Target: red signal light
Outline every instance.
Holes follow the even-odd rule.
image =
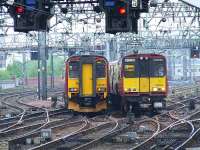
[[[23,6],[16,6],[16,12],[17,14],[21,14],[24,13],[25,9]]]
[[[123,15],[126,14],[126,9],[122,7],[118,9],[119,14]]]

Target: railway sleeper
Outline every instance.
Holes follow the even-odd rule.
[[[95,139],[84,138],[80,138],[78,139],[69,139],[65,140],[65,144],[60,147],[56,148],[58,149],[65,148],[65,150],[68,149],[66,150],[70,149],[70,150],[78,146],[79,145],[81,145],[89,142]]]
[[[114,143],[125,143],[123,144],[135,142],[139,139],[138,138],[137,133],[136,135],[132,137],[124,136],[118,136],[111,138],[106,139],[105,142]]]
[[[157,139],[175,139],[173,138],[178,139],[188,138],[189,134],[184,134],[178,133],[180,134],[170,134],[172,135],[166,134],[168,135],[162,135],[155,138]]]
[[[163,150],[167,149],[168,150],[175,150],[170,146],[172,145],[167,145],[169,144],[165,145],[164,145],[159,148],[162,148]],[[150,150],[155,150],[159,149],[158,146],[159,145],[157,145],[156,144],[152,146],[151,145]]]
[[[82,143],[86,143],[92,141],[90,140],[95,140],[91,138],[80,138],[78,139],[69,139],[65,141],[68,142],[73,142],[71,143],[75,142],[75,143],[77,142],[80,143],[78,142]]]
[[[183,141],[182,142],[186,140],[187,138],[188,137],[182,138],[184,137],[180,138],[171,138],[161,139],[157,139],[155,140],[157,144],[157,145],[161,146],[165,145],[169,144],[168,145],[173,143],[176,142],[176,144],[179,140],[179,142]]]
[[[173,140],[170,144],[169,142],[164,144],[160,144],[160,143],[154,146],[156,147],[152,148],[151,149],[151,150],[156,149],[156,150],[160,149],[165,150],[173,150],[180,145],[183,141],[180,140],[176,141],[178,140],[174,141]]]
[[[163,138],[161,139],[157,139],[155,140],[158,145],[163,145],[170,144],[175,141],[174,137],[173,139],[169,138],[164,138],[166,139]]]

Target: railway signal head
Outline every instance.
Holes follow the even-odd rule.
[[[116,2],[116,10],[115,10],[117,14],[118,12],[118,15],[124,15],[122,16],[127,15],[128,11],[129,7],[128,9],[129,3],[124,0],[120,0]]]
[[[24,6],[16,6],[15,10],[16,14],[22,14],[26,11],[25,10]]]
[[[39,31],[44,31],[49,30],[49,23],[48,25],[49,20],[53,15],[51,14],[52,10],[52,6],[50,2],[50,0],[14,0],[14,1],[13,5],[10,5],[9,8],[9,12],[11,16],[14,20],[14,30],[20,32]]]
[[[200,58],[200,51],[195,49],[191,49],[191,58]]]
[[[105,2],[106,24],[106,32],[114,34],[118,32],[129,32],[131,27],[131,18],[129,16],[129,1],[127,0],[116,0],[114,1],[110,0],[106,0]]]

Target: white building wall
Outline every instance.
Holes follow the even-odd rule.
[[[177,49],[173,50],[167,50],[165,56],[166,54],[168,65],[168,71],[169,79],[172,80],[200,80],[200,58],[190,58],[190,49]]]

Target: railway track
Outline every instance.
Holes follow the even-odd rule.
[[[139,119],[133,123],[128,124],[126,119],[108,118],[104,116],[100,117],[88,118],[83,117],[78,120],[70,117],[69,113],[65,109],[51,110],[42,109],[39,111],[31,113],[29,112],[30,106],[25,106],[22,108],[25,112],[8,119],[0,119],[0,141],[4,141],[8,142],[11,150],[19,150],[24,149],[35,150],[46,149],[50,150],[57,149],[72,149],[76,150],[91,149],[132,149],[144,144],[146,145],[148,141],[160,136],[159,139],[163,139],[162,135],[174,134],[174,141],[181,138],[181,141],[176,145],[172,143],[165,144],[164,147],[169,148],[171,147],[176,148],[189,139],[188,135],[193,135],[197,131],[199,127],[196,122],[189,120],[198,118],[198,107],[193,111],[186,112],[189,103],[189,99],[181,99],[177,102],[173,102],[167,106],[167,110],[151,118]],[[52,131],[49,139],[45,139],[41,136],[44,129]],[[156,144],[158,145],[150,145],[154,148],[163,148],[162,145]],[[182,135],[178,136],[175,135],[179,130],[184,131]],[[198,102],[198,97],[192,99]],[[24,105],[19,103],[19,104],[11,103],[15,105]],[[23,103],[25,100],[19,101]],[[26,94],[28,98],[30,95]],[[185,118],[189,116],[191,118]],[[164,133],[165,129],[167,133]],[[13,136],[11,135],[17,133]]]
[[[1,100],[1,118],[5,118],[7,114],[11,114],[7,117],[13,117],[18,115],[24,111],[24,110],[21,105],[19,108],[19,103],[18,105],[17,100],[21,98],[23,95],[20,93],[15,93],[8,95],[4,96]],[[27,94],[29,93],[33,93],[31,92],[27,92]]]
[[[56,118],[59,119],[66,117],[66,115],[69,115],[69,112],[67,110],[63,109],[56,109],[58,110],[47,111],[36,113],[25,115],[21,118],[18,120],[5,123],[1,123],[0,126],[0,133],[5,131],[17,128],[24,126],[28,126],[33,124],[45,122],[49,120],[52,119]],[[48,118],[49,116],[49,119]]]
[[[31,144],[31,143],[28,144],[27,140],[34,141],[40,139],[41,135],[41,131],[48,128],[49,129],[51,128],[55,130],[55,133],[58,128],[58,126],[61,128],[65,128],[63,127],[68,126],[69,127],[74,125],[76,123],[72,124],[73,123],[69,124],[70,120],[74,120],[72,121],[75,122],[75,120],[79,120],[71,117],[69,115],[61,119],[51,119],[48,121],[44,123],[36,124],[30,126],[26,126],[22,128],[19,128],[15,129],[15,132],[18,134],[14,136],[15,137],[6,135],[6,139],[9,143],[10,148],[13,149],[25,149],[33,147],[35,143]],[[30,130],[28,132],[23,130],[28,130],[26,129]],[[8,133],[11,133],[13,131],[8,131]],[[45,139],[43,139],[43,144],[45,141]],[[2,139],[5,141],[5,138]],[[6,131],[5,133],[7,133]],[[27,145],[26,143],[27,141]],[[39,144],[38,142],[37,144]],[[42,142],[42,139],[41,140]]]
[[[193,119],[195,120],[191,120],[191,121],[194,126],[196,130],[190,135],[190,137],[178,146],[177,146],[176,150],[186,149],[187,148],[191,148],[200,147],[200,142],[199,144],[200,138],[199,140],[200,132],[200,120],[198,119]]]
[[[4,114],[3,118],[0,118],[0,123],[4,122],[8,122],[12,120],[17,120],[21,117],[25,115],[33,113],[37,113],[41,111],[45,111],[44,109],[35,107],[33,106],[27,105],[24,101],[24,99],[27,99],[29,101],[36,98],[33,97],[36,92],[32,91],[28,91],[24,93],[14,93],[8,96],[4,97],[1,101],[1,102],[6,108],[5,113],[10,113],[12,114],[12,111],[9,110],[14,110],[15,113],[13,113],[12,117],[8,117],[7,119]],[[62,93],[62,90],[58,89],[58,91],[56,90],[52,90],[49,92],[53,92],[53,96],[55,94]]]
[[[14,108],[19,111],[17,112],[19,113],[14,116],[9,118],[4,118],[0,119],[0,135],[10,135],[6,133],[8,133],[13,132],[17,130],[23,129],[23,127],[27,127],[25,128],[30,129],[26,131],[28,131],[32,128],[37,128],[41,123],[45,123],[49,116],[51,117],[57,115],[61,115],[64,113],[68,113],[65,109],[49,110],[38,108],[34,111],[32,111],[32,107],[35,110],[35,107],[30,106],[23,103],[20,99],[22,97],[31,96],[36,92],[30,91],[25,92],[27,93],[14,93],[11,95],[4,97],[3,101],[1,101],[2,103],[10,108]],[[58,93],[57,91],[54,92]],[[10,100],[7,99],[11,98],[10,99]],[[31,128],[28,127],[31,126]],[[14,96],[14,100],[13,98]]]
[[[156,120],[152,119],[148,119],[150,120],[143,120],[130,124],[125,124],[127,125],[123,127],[110,133],[107,135],[101,138],[96,139],[95,142],[91,143],[89,143],[80,147],[79,150],[94,150],[92,149],[98,150],[107,149],[111,150],[114,149],[123,150],[131,148],[131,147],[133,143],[138,144],[138,141],[139,143],[141,139],[145,139],[151,136],[157,132],[159,131],[159,124]],[[128,137],[131,136],[131,138]]]
[[[83,117],[81,120],[77,121],[69,122],[69,121],[62,124],[55,126],[47,127],[50,128],[52,132],[51,140],[38,144],[27,145],[23,145],[23,144],[28,137],[17,139],[10,141],[9,144],[11,147],[11,149],[30,149],[34,150],[39,149],[49,149],[62,148],[67,146],[68,148],[73,149],[77,148],[83,144],[83,143],[87,143],[92,141],[98,137],[113,131],[114,130],[118,127],[118,125],[117,121],[112,119],[113,118],[108,119],[96,117],[90,119]],[[40,132],[36,132],[29,135],[29,138],[35,139],[39,138],[41,136]],[[18,147],[15,146],[18,145]]]
[[[192,122],[190,121],[189,120],[200,114],[200,112],[199,108],[196,109],[192,111],[185,111],[187,110],[186,105],[185,107],[179,108],[175,110],[171,111],[166,114],[161,115],[157,116],[157,120],[159,121],[161,130],[156,134],[135,147],[131,148],[134,149],[142,150],[146,148],[155,149],[168,149],[166,148],[174,149],[179,145],[182,143],[184,143],[192,134],[196,129]],[[177,111],[176,112],[176,113],[173,112]]]
[[[36,91],[26,91],[22,93],[18,93],[10,95],[9,96],[4,98],[2,101],[2,103],[12,108],[19,109],[21,111],[28,110],[32,108],[34,108],[34,107],[27,104],[26,102],[28,102],[32,100],[35,100],[37,96],[37,95]],[[55,89],[50,89],[48,92],[50,93],[47,95],[51,96],[57,94],[55,95],[59,95],[63,93],[63,89],[62,88],[59,88]]]
[[[142,145],[157,135],[161,130],[174,123],[175,123],[179,121],[176,121],[184,117],[183,115],[179,116],[181,118],[178,118],[178,116],[174,114],[173,115],[169,113],[171,110],[169,111],[164,112],[161,114],[157,115],[151,119],[152,118],[143,119],[139,121],[138,121],[134,124],[132,124],[114,132],[104,138],[102,138],[96,139],[94,143],[92,143],[80,146],[79,150],[88,149],[107,149],[111,150],[114,149],[133,149],[140,145]],[[181,111],[185,111],[183,108],[187,108],[188,101],[187,103],[185,99],[184,104],[179,102],[177,103],[176,107],[173,107],[174,109],[178,111],[181,109],[183,110]],[[195,115],[198,111],[190,111],[186,114],[185,112],[185,116],[191,115],[190,116],[190,117]],[[188,130],[187,128],[187,131],[191,131],[192,134],[193,130]],[[148,145],[145,149],[149,149]],[[193,129],[192,126],[191,129]]]
[[[195,131],[197,127],[195,126],[194,125],[192,121],[186,120],[185,119],[170,125],[157,133],[156,135],[150,138],[141,144],[131,149],[141,150],[146,149],[158,150],[161,149],[179,149],[183,143],[190,139],[192,135]],[[198,127],[199,129],[199,124]]]
[[[190,124],[193,129],[191,133],[186,136],[187,138],[183,141],[185,142],[172,144],[170,145],[169,143],[168,147],[178,150],[180,149],[181,150],[181,149],[192,148],[196,146],[199,147],[199,138],[198,138],[200,131],[200,111],[197,111],[197,112],[193,114],[189,117],[185,118],[187,119],[182,119],[182,121],[177,123],[177,124],[174,125],[174,126],[178,124],[179,125],[183,125],[187,122],[190,123]]]
[[[84,118],[79,118],[79,122],[78,119],[71,119],[73,118],[60,122],[54,123],[53,122],[49,122],[49,124],[44,125],[40,130],[33,132],[30,134],[14,139],[10,141],[9,140],[9,144],[12,150],[13,149],[28,149],[36,147],[36,146],[41,147],[52,143],[49,140],[48,138],[47,140],[41,138],[41,129],[47,129],[47,128],[51,130],[52,131],[52,135],[51,139],[53,143],[54,142],[58,140],[59,138],[60,137],[70,133],[74,132],[74,133],[79,130],[86,127],[88,123]],[[39,140],[41,142],[37,143],[33,142],[32,144],[26,144],[26,140],[29,139],[36,141],[34,140],[39,138]],[[51,143],[48,143],[49,142]]]

